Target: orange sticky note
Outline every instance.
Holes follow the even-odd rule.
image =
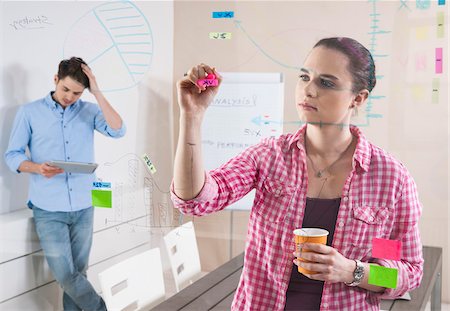
[[[401,241],[397,240],[393,240],[378,238],[374,238],[372,242],[372,257],[383,259],[400,260],[401,256],[401,251],[402,245]]]

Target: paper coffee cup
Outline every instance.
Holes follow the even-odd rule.
[[[315,243],[326,244],[329,232],[327,230],[318,228],[300,228],[294,230],[294,236],[295,248],[297,253],[302,252],[309,252],[309,250],[304,249],[300,251],[300,244],[305,243]],[[305,269],[299,266],[298,267],[298,272],[306,274],[314,274],[318,272]],[[298,260],[306,262],[308,261],[297,257],[297,261]]]

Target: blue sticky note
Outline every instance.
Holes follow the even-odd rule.
[[[96,181],[98,182],[93,182],[93,187],[96,188],[109,188],[110,190],[111,186],[111,183],[109,182],[100,182]]]
[[[234,18],[234,12],[232,11],[225,11],[221,12],[212,12],[212,18]]]
[[[438,0],[438,5],[445,5],[445,0]]]

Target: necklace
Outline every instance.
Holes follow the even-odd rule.
[[[351,142],[344,151],[340,154],[338,158],[329,165],[324,168],[319,170],[317,169],[316,168],[312,160],[307,152],[306,147],[306,142],[305,145],[305,152],[307,157],[310,161],[312,166],[312,168],[317,178],[321,178],[322,177],[324,172],[329,170],[335,163],[337,163],[350,148],[352,145],[354,138],[353,134],[352,137]]]

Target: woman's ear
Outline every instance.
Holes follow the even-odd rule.
[[[359,91],[358,95],[357,93],[356,95],[351,106],[351,108],[357,107],[356,108],[361,106],[367,99],[369,95],[369,91],[366,89],[362,89],[364,90]]]

